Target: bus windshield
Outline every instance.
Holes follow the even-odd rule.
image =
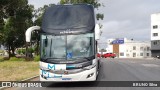
[[[76,60],[78,58],[83,58],[90,57],[94,55],[94,33],[85,33],[87,34],[71,35],[58,35],[60,36],[54,35],[50,35],[42,34],[41,37],[41,58],[47,59],[50,58],[54,60]]]

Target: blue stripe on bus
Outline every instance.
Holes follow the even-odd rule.
[[[75,68],[75,66],[67,66],[65,67],[70,69],[72,68]]]

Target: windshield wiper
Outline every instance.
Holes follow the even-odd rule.
[[[89,61],[93,59],[94,59],[95,56],[93,55],[94,56],[86,57],[76,57],[79,58],[85,59]]]
[[[86,26],[77,26],[75,27],[72,28],[75,29],[86,28]]]
[[[66,58],[42,58],[42,61],[54,60],[59,59],[63,59],[64,60]]]
[[[89,62],[91,60],[90,57],[82,57],[88,60]]]

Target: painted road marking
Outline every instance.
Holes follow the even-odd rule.
[[[153,64],[140,64],[146,67],[160,67],[159,65]]]

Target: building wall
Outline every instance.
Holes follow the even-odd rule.
[[[151,43],[151,50],[160,50],[160,40],[152,40]]]
[[[108,53],[112,53],[113,51],[113,45],[108,45],[108,48],[107,46],[106,50]]]
[[[160,13],[155,13],[157,14],[152,14],[151,17],[151,40],[160,40]],[[154,33],[157,33],[159,35],[155,35],[154,37]]]
[[[151,17],[151,49],[152,57],[160,56],[160,13],[155,13],[157,14],[152,14]]]
[[[4,50],[4,46],[2,45],[0,45],[0,50]]]
[[[125,40],[123,44],[119,44],[119,51],[118,49],[119,52],[117,56],[117,57],[122,58],[145,58],[149,57],[147,58],[151,57],[150,44],[150,42],[143,42],[130,40],[124,39]],[[108,50],[112,51],[112,53],[115,53],[114,49],[110,47],[114,47],[114,44],[109,44],[108,46]],[[113,49],[113,51],[111,50],[109,49]]]
[[[119,47],[119,58],[125,58],[126,56],[126,48],[127,50],[126,44],[120,44]]]
[[[119,44],[114,44],[112,45],[113,49],[112,47],[113,53],[115,53],[118,58],[119,56]]]
[[[150,57],[151,56],[150,47],[150,43],[143,43],[140,42],[136,43],[129,43],[127,44],[126,42],[126,57],[133,58],[143,58]]]

